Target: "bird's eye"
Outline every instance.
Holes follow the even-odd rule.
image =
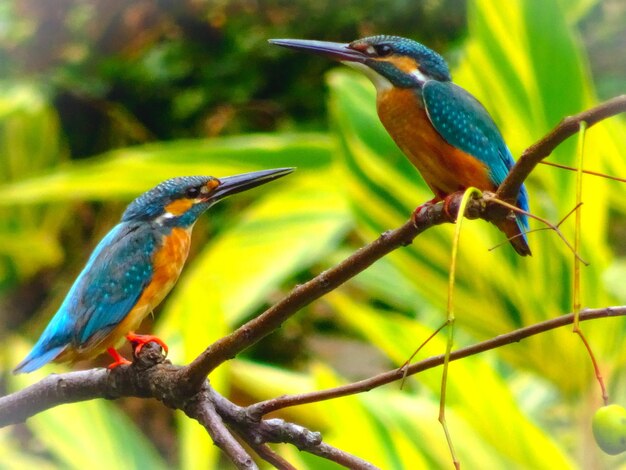
[[[386,44],[382,44],[374,46],[373,47],[379,57],[384,57],[390,55],[393,51],[392,47],[390,45]]]
[[[193,187],[186,190],[186,197],[190,199],[194,199],[198,197],[200,193],[200,189],[197,187]]]

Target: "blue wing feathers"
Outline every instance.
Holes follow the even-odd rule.
[[[126,222],[122,222],[113,228],[98,244],[58,310],[27,357],[15,370],[15,372],[29,372],[38,368],[53,360],[66,348],[70,346],[80,348],[88,342],[95,341],[104,337],[129,313],[152,278],[152,257],[157,245],[155,236],[149,226]]]
[[[491,178],[495,185],[499,186],[504,180],[515,162],[498,129],[492,118],[482,104],[467,91],[451,82],[441,82],[432,80],[425,83],[422,90],[422,95],[426,111],[432,124],[439,134],[451,145],[473,156],[485,164],[489,169]],[[518,206],[525,211],[529,210],[527,190],[522,186],[517,202]],[[528,230],[528,221],[526,215],[518,214],[517,219],[521,230]]]
[[[40,368],[57,357],[63,350],[66,346],[59,346],[48,349],[41,349],[46,346],[37,342],[37,344],[25,359],[14,369],[13,373],[29,373]]]
[[[81,318],[85,321],[80,321],[82,328],[78,331],[77,341],[82,344],[97,337],[103,337],[120,322],[131,310],[152,278],[152,256],[156,247],[156,240],[152,231],[148,226],[133,226],[132,230],[127,230],[115,245],[97,259],[98,270],[90,270],[86,276],[87,280],[84,297],[92,300],[93,311],[88,315]]]
[[[498,186],[504,180],[514,163],[513,159],[500,133],[492,119],[483,106],[468,92],[451,82],[428,81],[423,88],[423,99],[429,117],[434,127],[448,143],[475,157],[487,165],[490,171],[493,182]]]

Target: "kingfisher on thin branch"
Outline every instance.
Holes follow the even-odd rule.
[[[137,355],[144,344],[153,341],[160,344],[166,352],[168,347],[156,336],[132,334],[142,321],[163,299],[175,284],[182,270],[188,254],[192,229],[199,216],[216,203],[227,196],[253,188],[292,173],[293,167],[260,171],[222,178],[207,176],[180,177],[167,180],[137,198],[127,207],[120,221],[98,244],[58,310],[27,357],[14,369],[14,373],[31,372],[52,361],[71,362],[96,356],[105,350],[115,359],[109,368],[130,362],[118,353],[115,347],[124,335],[134,346]]]
[[[475,187],[480,190],[495,191],[505,178],[514,164],[514,160],[491,116],[479,101],[468,92],[452,82],[448,66],[442,56],[416,41],[396,36],[378,35],[357,40],[347,44],[312,40],[273,39],[268,42],[276,45],[329,57],[363,72],[373,83],[377,92],[377,109],[380,120],[392,138],[421,174],[435,196],[430,203],[441,201],[453,193]],[[516,252],[523,256],[532,254],[527,241],[528,219],[524,213],[517,212],[496,224],[505,233]],[[516,206],[527,213],[529,209],[527,190],[522,185],[516,202]]]

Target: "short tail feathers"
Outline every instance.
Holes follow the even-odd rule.
[[[24,360],[19,363],[13,371],[14,374],[25,373],[30,373],[42,367],[60,355],[66,347],[65,345],[54,347],[44,351],[42,345],[38,343],[27,356]]]
[[[532,255],[525,232],[528,230],[527,216],[523,214],[517,214],[517,215],[515,220],[507,219],[502,223],[498,224],[498,228],[505,233],[516,252],[522,256],[528,256]]]
[[[61,307],[50,321],[28,355],[17,366],[13,371],[14,374],[31,372],[38,369],[57,358],[70,346],[73,333],[72,328],[73,324],[66,305],[71,297],[71,292],[76,287],[72,287],[68,296]]]
[[[518,254],[522,256],[528,256],[532,255],[526,234],[529,229],[528,217],[525,213],[516,213],[515,228],[504,230],[505,234],[510,238],[511,236],[510,242]],[[521,209],[526,212],[530,211],[528,199],[528,194],[525,185],[522,185],[517,200],[517,206]]]

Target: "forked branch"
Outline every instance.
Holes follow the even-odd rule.
[[[235,436],[246,442],[264,459],[278,467],[287,469],[292,467],[269,448],[266,443],[285,442],[349,468],[372,470],[374,466],[353,455],[322,442],[321,435],[293,423],[262,417],[269,412],[290,406],[362,392],[403,377],[405,369],[393,370],[370,379],[330,390],[273,399],[244,408],[237,406],[212,389],[206,377],[212,370],[277,329],[286,320],[302,308],[343,284],[393,250],[409,244],[419,234],[435,225],[454,222],[462,193],[448,199],[447,211],[441,204],[424,206],[412,219],[399,228],[383,233],[378,239],[359,250],[342,262],[306,283],[296,287],[282,300],[257,317],[211,345],[189,365],[181,367],[165,362],[156,343],[148,344],[130,366],[121,366],[113,370],[97,369],[50,376],[25,389],[0,398],[0,427],[23,421],[36,414],[61,404],[100,398],[111,399],[126,397],[156,398],[169,407],[182,410],[190,417],[199,421],[238,469],[256,469],[256,464]],[[564,140],[578,131],[578,122],[585,121],[589,127],[601,120],[626,110],[626,94],[577,115],[565,119],[548,135],[526,150],[496,194],[497,198],[504,201],[514,200],[522,183],[536,165]],[[509,333],[453,352],[449,360],[455,360],[508,344],[572,322],[573,316],[567,315]],[[469,201],[467,217],[496,221],[508,214],[493,199],[481,198]],[[582,311],[579,320],[626,315],[626,306]],[[441,365],[443,356],[435,356],[409,366],[407,376]]]

